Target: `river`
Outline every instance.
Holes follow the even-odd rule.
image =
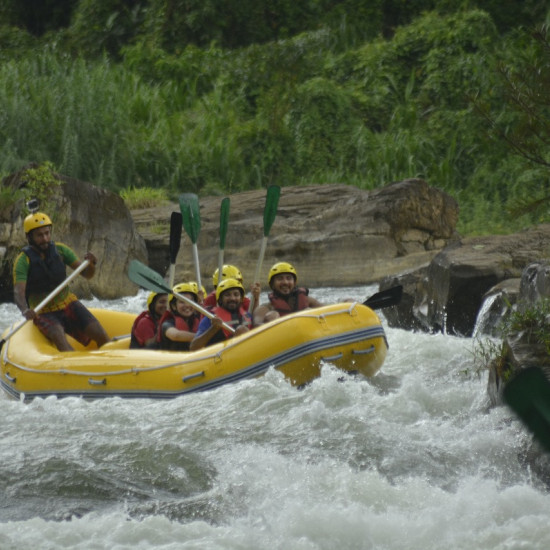
[[[487,376],[475,374],[472,339],[423,334],[387,328],[390,350],[381,372],[371,380],[347,377],[330,365],[324,365],[321,377],[300,391],[288,384],[278,372],[270,371],[264,377],[166,401],[109,399],[89,402],[76,398],[35,400],[27,405],[0,395],[0,549],[83,549],[344,550],[351,549],[550,549],[550,495],[518,457],[529,438],[511,411],[504,406],[488,409],[486,394]],[[375,286],[347,289],[322,289],[311,293],[320,300],[333,301],[352,295],[364,299],[376,291]],[[88,305],[139,312],[146,302],[143,291],[138,296],[112,302],[84,302]],[[6,328],[16,317],[15,305],[0,305],[0,330]]]

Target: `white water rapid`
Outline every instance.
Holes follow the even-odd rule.
[[[422,334],[387,328],[390,351],[381,372],[371,380],[348,377],[326,364],[321,377],[301,391],[291,386],[274,370],[264,377],[166,401],[109,399],[90,402],[79,399],[39,399],[25,405],[0,395],[0,550],[95,549],[187,549],[240,550],[465,549],[550,549],[550,495],[517,457],[530,437],[507,407],[487,408],[486,374],[474,374],[472,339]],[[350,295],[364,300],[377,288],[312,290],[312,295],[329,303]],[[111,302],[84,302],[88,305],[139,312],[145,305],[144,292],[135,297]],[[0,305],[0,330],[20,319],[13,304]]]

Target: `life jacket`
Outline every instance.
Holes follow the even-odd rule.
[[[269,299],[274,309],[282,316],[298,311],[300,311],[309,307],[307,297],[309,293],[309,289],[302,287],[298,287],[293,290],[288,298],[295,298],[295,306],[292,310],[288,301],[272,292],[268,296]]]
[[[145,319],[151,323],[154,332],[156,337],[158,329],[158,323],[149,311],[144,311],[138,315],[134,322],[132,327],[131,334],[130,349],[140,349],[144,347],[150,348],[157,348],[159,345],[151,346],[142,346],[136,336],[135,331],[137,327],[141,320]],[[154,342],[157,344],[159,342]]]
[[[190,342],[179,342],[173,341],[166,337],[163,332],[162,327],[166,321],[173,320],[175,329],[195,333],[197,332],[200,319],[198,315],[193,314],[191,318],[191,325],[182,317],[178,315],[174,315],[171,311],[167,310],[163,315],[158,323],[157,336],[157,342],[160,348],[164,349],[184,351],[188,351],[189,349]]]
[[[247,310],[241,305],[237,314],[233,314],[229,311],[221,306],[217,306],[212,309],[212,313],[231,326],[235,323],[239,325],[243,324],[249,328],[252,328],[251,316],[247,314]],[[223,332],[225,339],[231,338],[234,335],[229,331],[222,327],[222,331],[218,331],[214,337],[215,341],[222,341],[224,338],[215,338]],[[238,320],[238,324],[234,322]],[[210,343],[212,343],[211,339]]]
[[[23,252],[29,257],[29,268],[26,285],[26,296],[28,301],[28,294],[49,293],[61,284],[66,278],[66,267],[53,242],[50,242],[44,258],[30,245],[23,248]]]

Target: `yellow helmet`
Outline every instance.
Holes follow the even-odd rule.
[[[229,278],[233,278],[241,282],[243,281],[243,277],[241,271],[234,265],[227,264],[222,266],[222,280]],[[217,268],[214,273],[212,279],[213,286],[217,288],[219,277],[219,268]]]
[[[31,231],[37,228],[52,225],[52,222],[48,215],[40,212],[36,212],[28,215],[25,219],[23,225],[25,234],[27,234]]]
[[[278,262],[272,266],[269,272],[268,279],[268,283],[271,287],[271,280],[275,275],[283,273],[289,273],[293,275],[296,283],[298,279],[297,278],[297,273],[294,267],[290,263],[284,262]]]
[[[152,305],[157,297],[160,296],[167,295],[167,293],[160,293],[152,292],[148,295],[147,300],[147,309],[151,310]]]
[[[189,282],[187,283],[181,283],[174,286],[172,290],[173,294],[180,294],[189,293],[193,294],[195,301],[198,301],[198,287],[197,283],[193,282]],[[170,301],[177,297],[173,295],[170,295]]]
[[[227,290],[234,288],[240,289],[241,295],[243,297],[245,293],[244,287],[241,282],[236,279],[232,278],[228,278],[222,280],[216,289],[216,301],[218,302],[222,293]]]
[[[191,285],[195,288],[195,293],[198,297],[199,288],[197,282],[194,281],[189,283]],[[206,290],[204,286],[202,284],[200,290],[201,288],[203,295],[203,297],[206,297]]]
[[[149,309],[154,300],[158,293],[154,292],[152,292],[148,295],[147,300],[147,308]]]

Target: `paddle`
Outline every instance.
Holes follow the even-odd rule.
[[[272,225],[275,219],[280,195],[280,187],[276,185],[272,185],[267,188],[266,200],[264,208],[263,223],[263,234],[264,234],[261,245],[259,257],[256,266],[253,283],[259,282],[260,273],[266,248],[268,236]],[[255,306],[255,299],[252,295],[249,307],[249,311],[252,313]]]
[[[35,307],[32,309],[37,313],[47,305],[54,297],[78,275],[87,268],[89,264],[89,260],[84,260],[79,267],[49,294]],[[4,343],[8,341],[11,337],[23,327],[28,319],[24,319],[9,332],[0,342],[0,351],[2,350]]]
[[[403,288],[402,285],[398,285],[382,291],[376,293],[362,303],[372,309],[378,309],[391,306],[396,305],[401,301]]]
[[[174,285],[176,259],[180,247],[182,230],[182,214],[179,212],[171,212],[169,244],[170,248],[169,286],[171,289]]]
[[[546,450],[550,453],[550,383],[539,367],[529,367],[523,369],[506,384],[503,391],[504,400],[516,413]]]
[[[227,233],[229,217],[230,199],[226,197],[222,200],[220,208],[220,221],[219,238],[218,271],[218,279],[221,283],[222,278],[224,255],[225,241]]]
[[[193,253],[196,277],[196,281],[200,289],[202,287],[200,275],[200,270],[198,254],[197,242],[201,226],[199,204],[197,195],[192,193],[185,193],[179,196],[180,211],[181,210],[183,226],[193,245]]]
[[[151,291],[172,294],[185,302],[208,318],[213,319],[215,315],[184,295],[178,293],[174,293],[167,285],[161,275],[137,260],[132,260],[129,265],[128,276],[133,282],[142,287]],[[223,327],[232,333],[236,332],[234,328],[224,322]]]

